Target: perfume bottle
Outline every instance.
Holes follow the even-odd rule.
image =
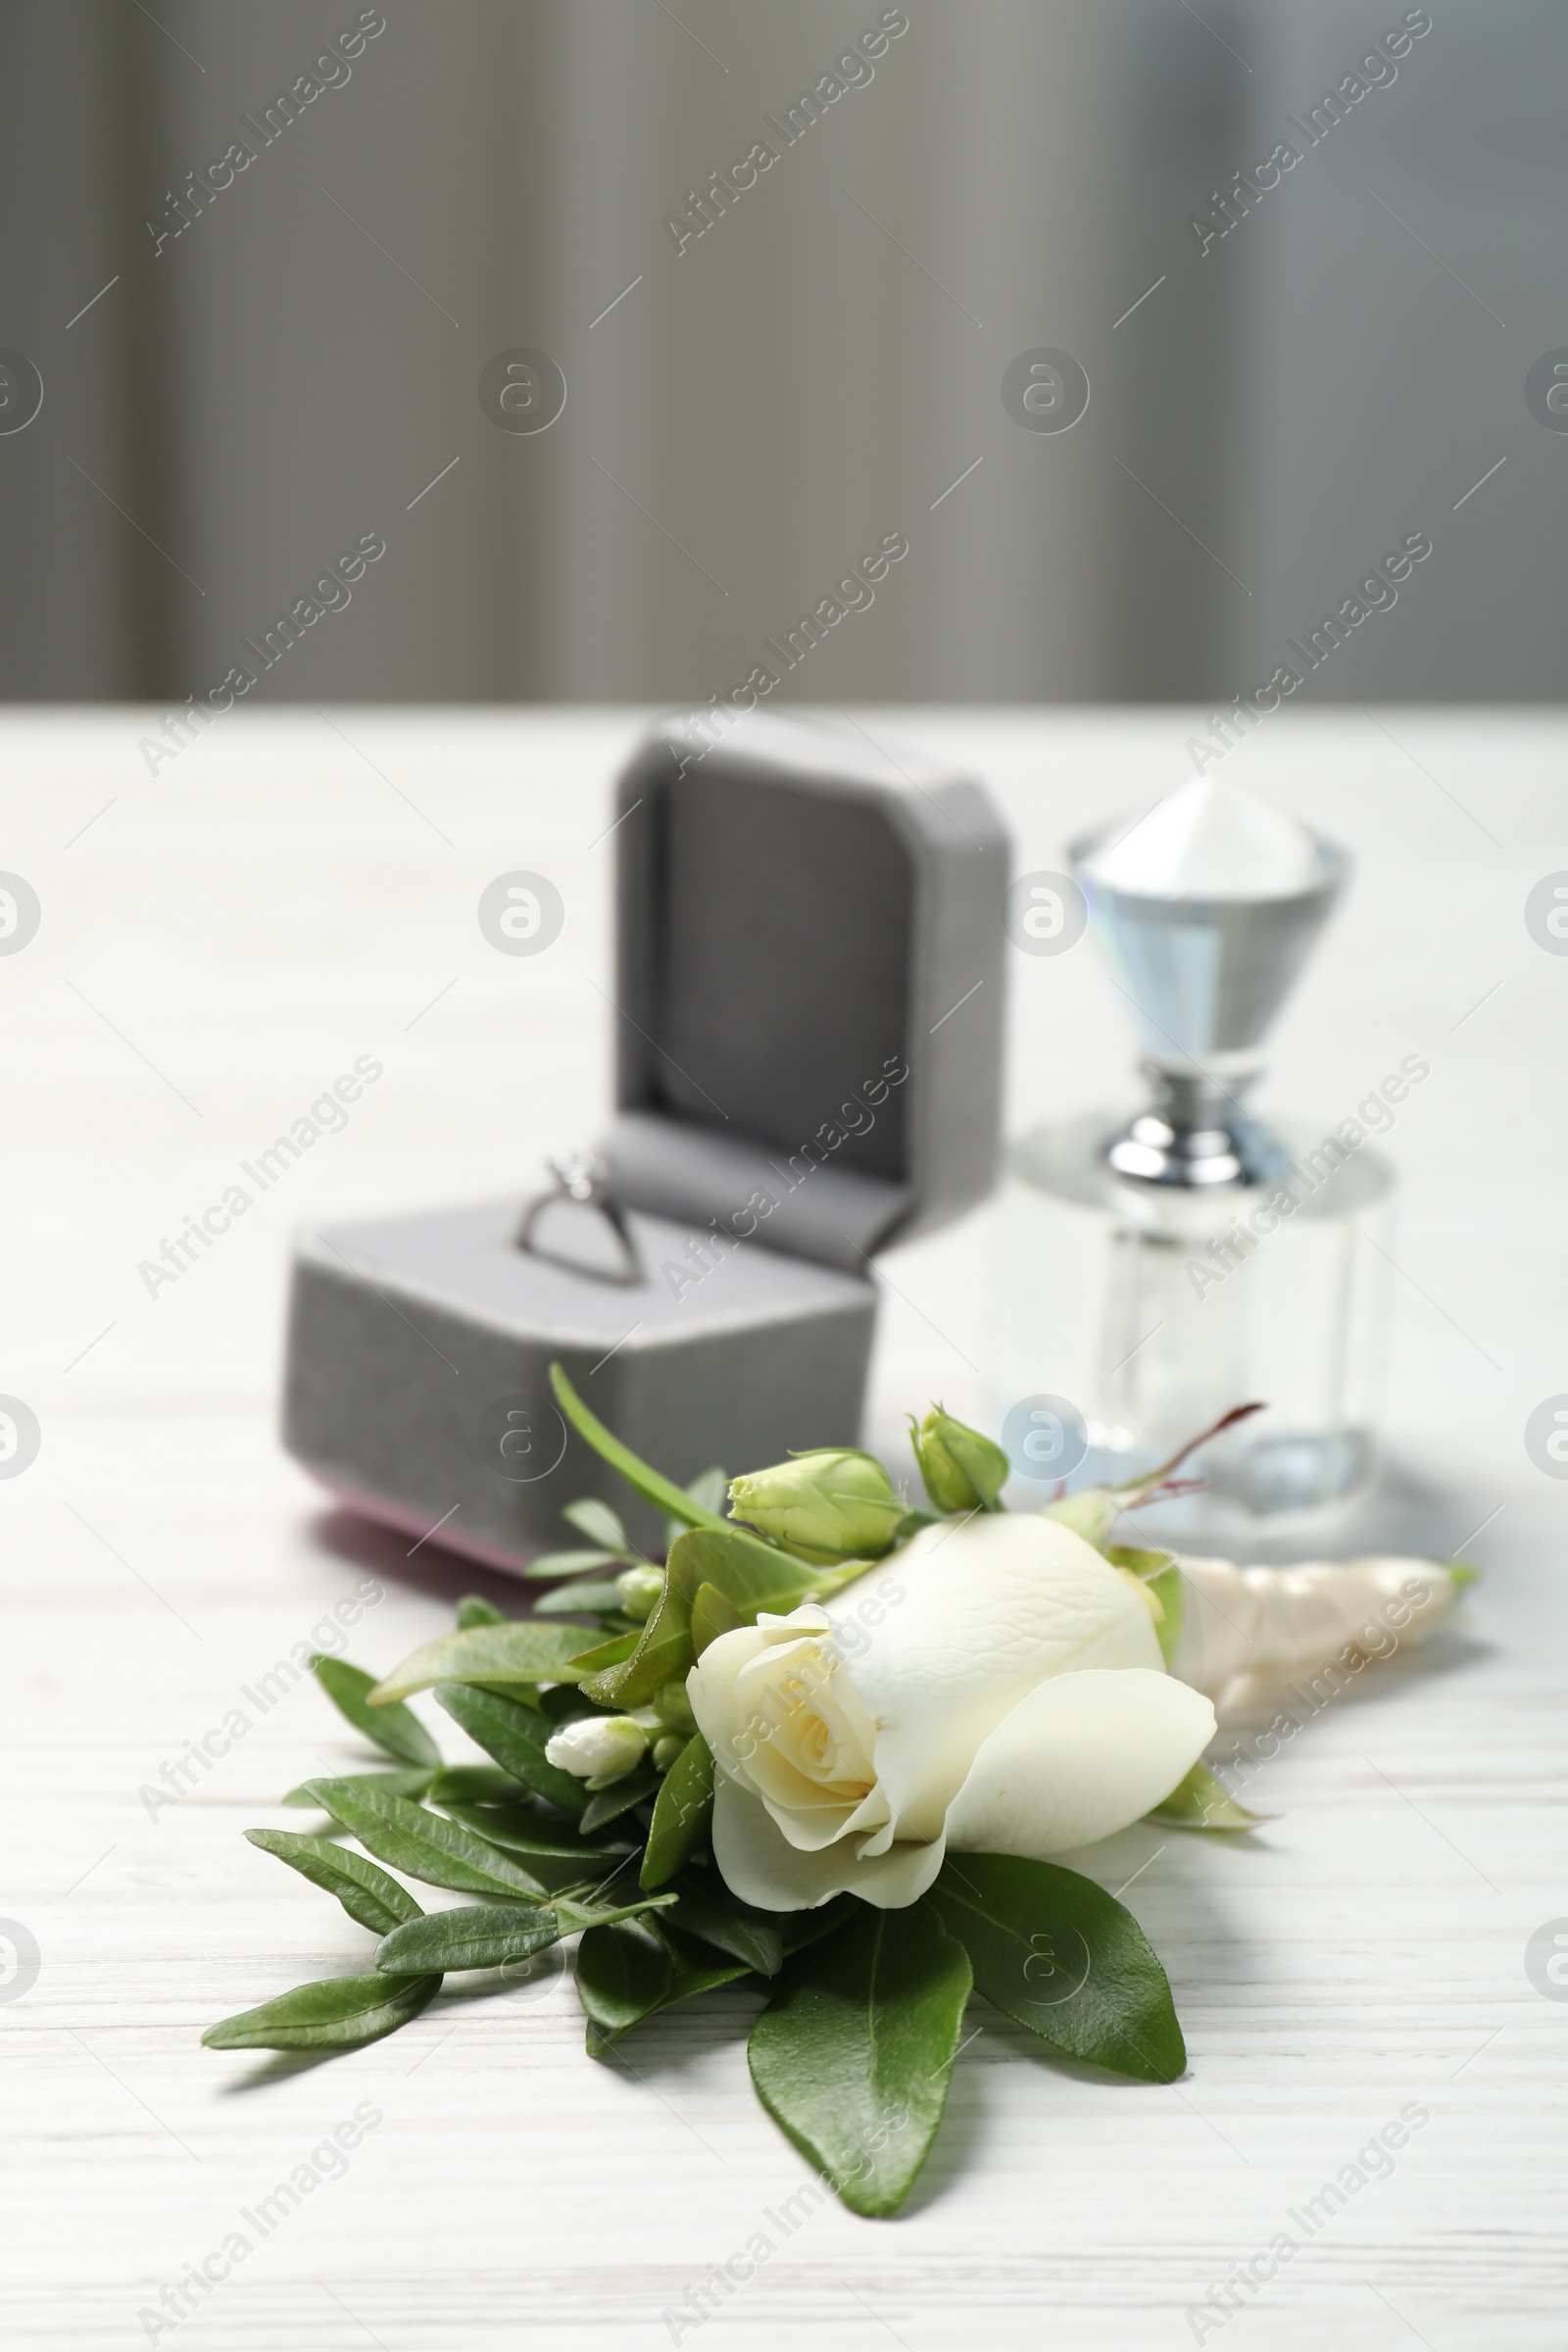
[[[1038,1486],[1131,1480],[1239,1404],[1260,1399],[1265,1407],[1203,1447],[1185,1468],[1205,1490],[1160,1517],[1165,1533],[1283,1533],[1339,1512],[1372,1484],[1395,1181],[1355,1117],[1324,1129],[1262,1124],[1248,1107],[1265,1036],[1333,908],[1348,868],[1345,852],[1264,802],[1217,778],[1192,781],[1138,820],[1114,823],[1073,845],[1072,868],[1131,1013],[1152,1098],[1131,1121],[1101,1112],[1037,1129],[1011,1150],[1001,1198],[992,1366],[1000,1419],[1016,1471]]]

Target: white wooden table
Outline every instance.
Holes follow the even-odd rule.
[[[0,966],[7,1125],[0,1385],[39,1416],[39,1458],[0,1488],[6,1606],[3,1912],[37,1938],[40,1975],[1,2008],[4,2339],[81,2352],[177,2340],[182,2352],[461,2352],[667,2344],[662,2312],[762,2230],[774,2248],[703,2329],[704,2352],[795,2344],[1170,2346],[1506,2352],[1562,2345],[1567,2011],[1526,1981],[1526,1940],[1568,1907],[1564,1806],[1564,1502],[1522,1449],[1526,1413],[1568,1382],[1568,1261],[1560,1239],[1567,966],[1526,936],[1525,891],[1568,860],[1567,724],[1505,714],[1281,715],[1232,764],[1356,849],[1358,888],[1279,1039],[1280,1096],[1336,1116],[1412,1050],[1434,1065],[1387,1147],[1406,1172],[1391,1383],[1389,1531],[1488,1564],[1462,1635],[1372,1675],[1252,1785],[1275,1821],[1249,1850],[1136,1828],[1087,1860],[1137,1911],[1169,1966],[1192,2062],[1174,2089],[1106,2085],[1045,2063],[994,2016],[962,2054],[938,2149],[904,2220],[871,2225],[824,2202],[788,2234],[767,2219],[808,2178],[746,2082],[747,1994],[716,1995],[640,2033],[617,2064],[590,2064],[570,1985],[444,1996],[404,2034],[322,2066],[203,2052],[202,2027],[304,1979],[362,1966],[368,1941],[325,1897],[242,1842],[294,1781],[356,1753],[313,1685],[289,1689],[176,1803],[150,1811],[139,1794],[367,1575],[378,1591],[350,1653],[379,1667],[443,1626],[473,1572],[335,1517],[279,1450],[273,1430],[288,1231],[315,1218],[479,1196],[530,1181],[545,1149],[592,1135],[608,1100],[608,791],[630,716],[237,713],[150,780],[137,751],[148,713],[8,714],[0,725],[0,861],[40,893],[39,936]],[[1024,866],[1054,865],[1078,826],[1177,781],[1193,715],[948,713],[860,714],[975,762],[1006,804]],[[935,1393],[959,1411],[982,1407],[984,1219],[891,1258],[876,1382],[878,1429]],[[1124,1092],[1130,1045],[1089,948],[1054,961],[1013,958],[1012,1125]],[[386,1073],[328,1137],[174,1284],[149,1297],[137,1266],[363,1054]],[[1430,2120],[1221,2330],[1187,2318],[1410,2102]],[[568,906],[558,948],[533,960],[494,955],[473,920],[482,885],[516,865],[547,871]],[[230,2277],[161,2332],[137,2316],[239,2229],[253,2241]],[[304,2163],[320,2181],[266,2235],[241,2218]],[[340,2168],[322,2144],[356,2109],[379,2117]]]

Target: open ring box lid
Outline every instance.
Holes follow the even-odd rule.
[[[701,712],[659,724],[623,772],[616,799],[615,1118],[601,1145],[643,1269],[640,1282],[614,1281],[618,1251],[599,1210],[563,1200],[540,1213],[531,1251],[514,1244],[530,1190],[496,1201],[332,1228],[299,1238],[293,1267],[284,1408],[285,1444],[309,1469],[360,1510],[471,1555],[510,1570],[573,1541],[559,1512],[583,1494],[612,1500],[640,1545],[661,1545],[663,1528],[564,1423],[548,1387],[555,1358],[595,1412],[635,1450],[683,1484],[714,1464],[734,1472],[858,1436],[874,1319],[870,1262],[883,1246],[943,1226],[991,1191],[999,1149],[1006,834],[981,786],[824,725],[756,713],[727,727]]]

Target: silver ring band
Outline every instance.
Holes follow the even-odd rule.
[[[527,1203],[514,1237],[514,1247],[588,1277],[629,1286],[642,1284],[647,1276],[621,1205],[612,1197],[612,1169],[601,1153],[564,1152],[551,1154],[545,1165],[554,1179],[552,1188],[537,1195]],[[619,1269],[598,1268],[539,1247],[534,1237],[537,1225],[545,1210],[564,1201],[596,1210],[614,1237],[620,1256]]]

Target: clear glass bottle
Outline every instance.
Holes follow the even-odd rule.
[[[1262,1039],[1332,907],[1348,867],[1343,853],[1262,803],[1218,780],[1187,786],[1136,825],[1111,827],[1074,847],[1073,868],[1135,1016],[1153,1099],[1131,1122],[1103,1112],[1044,1126],[1013,1147],[1002,1190],[992,1368],[1000,1418],[1018,1471],[1043,1485],[1059,1470],[1072,1485],[1132,1479],[1238,1404],[1261,1399],[1266,1408],[1226,1433],[1186,1466],[1207,1491],[1161,1519],[1166,1531],[1287,1533],[1355,1501],[1373,1481],[1395,1180],[1352,1118],[1326,1132],[1293,1124],[1273,1134],[1246,1110]]]

